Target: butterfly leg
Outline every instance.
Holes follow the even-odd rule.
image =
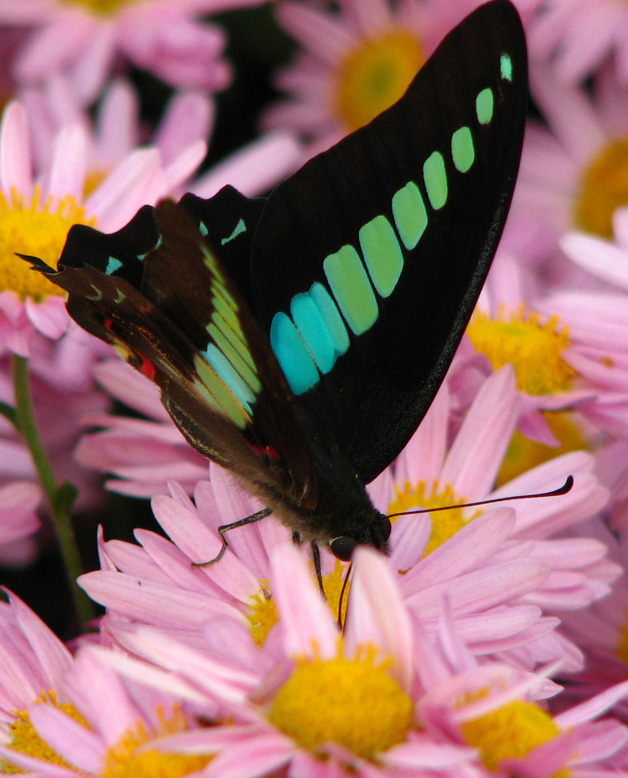
[[[318,544],[314,541],[310,543],[313,562],[320,591],[325,599],[325,593],[323,585],[320,557],[320,552]],[[297,545],[302,545],[302,540],[298,531],[292,531],[292,540]]]
[[[236,528],[255,523],[270,515],[272,511],[270,508],[265,508],[249,516],[234,522],[217,527],[223,541],[222,546],[217,556],[210,560],[200,563],[192,563],[196,566],[201,566],[212,565],[220,561],[224,555],[229,544],[226,537],[226,533]]]

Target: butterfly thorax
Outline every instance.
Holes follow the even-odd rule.
[[[387,554],[390,529],[390,521],[374,507],[363,484],[351,466],[335,449],[315,444],[312,451],[317,475],[317,499],[314,507],[307,506],[296,496],[289,496],[290,492],[281,492],[269,489],[267,484],[246,482],[247,488],[256,492],[277,517],[302,540],[327,545],[340,538],[353,541],[352,545],[367,544]]]

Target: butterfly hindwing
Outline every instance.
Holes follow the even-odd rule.
[[[364,482],[369,482],[400,452],[427,410],[451,360],[485,278],[507,214],[519,162],[527,101],[526,44],[518,16],[509,1],[497,0],[482,7],[452,31],[421,70],[401,100],[370,123],[314,159],[273,191],[262,213],[254,239],[252,261],[253,289],[263,327],[269,332],[273,348],[306,414],[325,417],[325,435],[337,443]]]
[[[71,230],[57,272],[31,257],[36,266],[69,292],[68,311],[87,331],[113,344],[128,362],[161,386],[162,400],[180,428],[196,449],[242,476],[253,491],[273,490],[312,508],[316,501],[316,485],[306,431],[299,409],[259,327],[223,265],[205,239],[204,232],[188,208],[166,201],[154,208],[150,222],[134,225],[154,247],[144,257],[126,256],[124,262],[109,252],[117,247],[119,234],[102,235],[83,227]],[[71,265],[80,254],[79,267]]]

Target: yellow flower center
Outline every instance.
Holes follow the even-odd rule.
[[[258,647],[263,646],[269,633],[278,620],[278,614],[275,602],[274,602],[265,582],[261,582],[261,587],[259,593],[253,596],[247,615],[253,640]]]
[[[252,597],[252,601],[247,615],[249,622],[252,636],[255,643],[259,647],[263,646],[270,631],[278,621],[278,614],[276,606],[268,587],[267,582],[261,581],[260,592]],[[323,586],[327,603],[335,618],[338,618],[338,611],[347,565],[335,559],[335,566],[331,573],[323,577]],[[342,607],[342,621],[344,624],[350,585],[346,586]]]
[[[8,747],[16,751],[56,765],[72,768],[71,764],[66,761],[43,740],[31,724],[28,710],[13,711],[16,720],[9,726],[9,738]],[[59,703],[53,690],[42,692],[39,698],[35,701],[36,704],[49,703],[63,711],[84,726],[89,727],[88,723],[71,703]],[[5,760],[0,760],[0,772],[13,774],[23,772],[23,770]]]
[[[628,204],[628,138],[619,138],[609,142],[594,159],[584,172],[579,195],[574,205],[574,216],[576,224],[580,229],[609,238],[613,236],[612,215],[617,208]]]
[[[121,10],[127,5],[131,5],[138,2],[138,0],[61,0],[67,4],[77,6],[93,14],[103,16],[110,16]]]
[[[23,300],[28,296],[39,302],[50,295],[59,295],[62,291],[40,273],[32,270],[27,262],[17,256],[15,252],[38,257],[55,268],[66,239],[68,230],[74,223],[94,224],[96,219],[86,220],[85,209],[70,195],[54,204],[51,196],[42,204],[40,187],[36,188],[29,204],[22,195],[13,190],[10,201],[0,191],[0,291],[13,290]]]
[[[208,764],[212,757],[208,755],[192,755],[171,753],[155,750],[138,750],[151,740],[187,730],[189,726],[186,716],[176,707],[168,719],[162,710],[158,710],[159,726],[147,728],[143,722],[139,722],[134,730],[127,731],[117,743],[108,749],[104,757],[103,764],[100,774],[100,778],[178,778],[201,770]]]
[[[365,125],[400,98],[425,60],[420,44],[410,32],[401,29],[388,31],[381,38],[364,40],[362,45],[351,51],[339,67],[333,110],[348,131],[352,131]]]
[[[152,750],[137,752],[139,748],[155,738],[185,731],[188,727],[188,720],[176,707],[168,719],[162,709],[158,710],[159,727],[147,728],[143,722],[139,722],[135,730],[130,730],[114,745],[105,752],[100,778],[178,778],[198,771],[205,767],[211,759],[210,755],[184,755]],[[9,727],[10,740],[8,744],[12,749],[56,765],[73,769],[73,765],[67,762],[44,741],[31,724],[28,711],[15,711],[15,720]],[[36,703],[51,703],[90,730],[89,723],[71,703],[59,704],[54,691],[43,692]],[[0,760],[0,772],[14,774],[24,771],[5,760]]]
[[[501,485],[510,481],[519,475],[535,467],[560,455],[573,451],[580,450],[587,447],[587,440],[581,427],[579,415],[569,411],[544,412],[544,416],[551,430],[560,443],[559,447],[550,446],[531,440],[515,430],[497,478],[497,484]]]
[[[342,646],[334,659],[299,659],[292,674],[273,699],[268,717],[272,724],[291,737],[302,747],[324,756],[323,745],[329,742],[340,744],[362,758],[369,759],[403,741],[413,722],[414,713],[412,701],[388,671],[389,662],[376,662],[376,649],[372,646],[363,646],[354,659],[343,657]]]
[[[423,480],[414,487],[407,480],[401,488],[395,483],[395,496],[389,506],[388,513],[400,513],[420,507],[429,509],[438,508],[464,503],[466,498],[455,494],[453,487],[447,483],[442,489],[438,481],[434,481],[429,489]],[[470,516],[464,514],[462,508],[453,508],[432,514],[432,533],[424,554],[426,556],[455,534],[472,520],[481,514],[480,509]]]
[[[576,372],[562,359],[562,353],[570,345],[567,328],[560,325],[557,317],[552,317],[543,323],[540,316],[533,312],[526,312],[522,307],[508,317],[501,311],[498,319],[492,319],[478,310],[471,319],[467,332],[476,350],[486,355],[496,371],[508,362],[514,366],[518,389],[534,396],[552,394],[570,389]]]
[[[550,741],[559,734],[559,730],[549,714],[534,704],[518,700],[506,704],[496,710],[462,724],[462,734],[468,744],[479,749],[482,762],[490,771],[497,771],[503,760],[525,757],[532,749]],[[561,768],[547,778],[567,778],[569,772],[567,768]]]

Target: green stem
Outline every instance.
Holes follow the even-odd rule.
[[[18,428],[28,447],[44,490],[51,507],[58,546],[63,559],[66,573],[69,584],[75,612],[83,625],[94,616],[92,603],[83,591],[76,585],[76,580],[83,571],[79,552],[70,516],[70,511],[76,492],[75,488],[67,483],[58,486],[44,447],[34,415],[30,388],[27,359],[13,354],[12,367]]]

